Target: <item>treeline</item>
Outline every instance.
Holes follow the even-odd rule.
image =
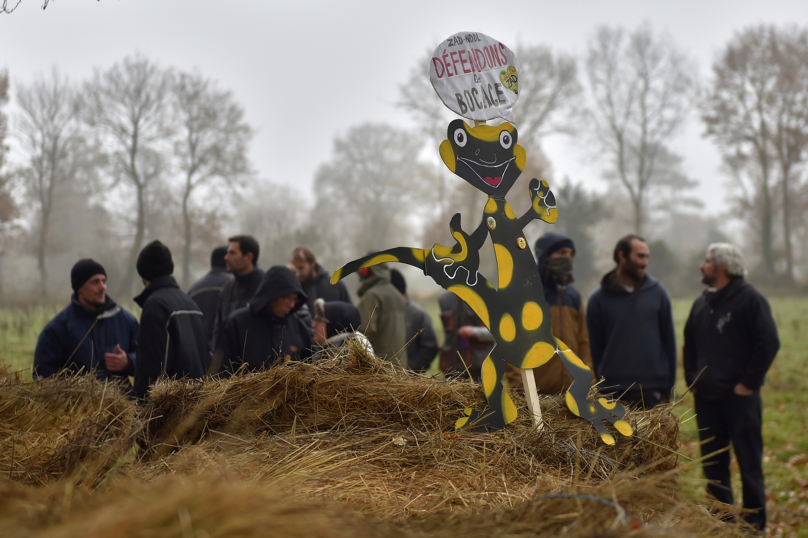
[[[399,105],[418,125],[413,131],[382,123],[354,125],[335,137],[332,153],[316,170],[311,194],[258,177],[247,157],[252,131],[235,96],[206,75],[163,67],[139,54],[95,73],[89,80],[73,83],[56,72],[29,83],[13,81],[14,107],[1,107],[9,101],[9,74],[0,77],[0,135],[14,140],[0,146],[0,282],[12,283],[16,294],[34,292],[46,298],[79,255],[100,258],[109,269],[114,291],[128,296],[133,289],[135,256],[147,239],[158,237],[173,248],[179,278],[186,286],[206,267],[209,251],[233,232],[253,233],[262,244],[262,264],[284,263],[294,245],[308,244],[329,269],[369,250],[401,245],[428,246],[436,242],[451,244],[447,226],[453,212],[462,212],[466,230],[476,226],[485,197],[448,172],[436,154],[452,115],[433,94],[428,77],[429,55],[418,62],[400,88]],[[740,227],[756,281],[792,286],[808,278],[808,184],[803,175],[808,142],[808,30],[797,27],[754,26],[740,31],[715,55],[710,78],[703,80],[694,61],[669,37],[644,25],[632,30],[602,26],[593,32],[581,58],[540,45],[518,46],[515,51],[521,65],[520,98],[514,111],[520,142],[527,150],[529,164],[509,196],[516,210],[525,209],[527,183],[531,177],[547,178],[554,186],[562,216],[555,228],[572,236],[578,246],[576,276],[584,289],[591,288],[610,263],[611,250],[617,237],[632,231],[645,235],[652,247],[651,271],[677,295],[698,289],[698,262],[709,242],[727,240],[729,226]],[[687,175],[685,156],[676,154],[672,144],[685,123],[698,120],[707,139],[719,148],[724,160],[730,209],[726,215],[707,214],[691,190],[702,180]],[[570,136],[581,147],[581,158],[592,158],[611,185],[606,193],[595,192],[583,179],[556,178],[541,143],[549,135]],[[527,229],[530,240],[547,230],[538,226]],[[494,271],[491,256],[483,259],[484,271]],[[35,260],[26,271],[25,257]]]

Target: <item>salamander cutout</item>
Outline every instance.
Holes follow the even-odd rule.
[[[546,181],[532,179],[529,185],[530,209],[518,218],[504,197],[525,168],[526,152],[518,143],[517,129],[508,122],[498,126],[479,125],[473,128],[458,118],[449,124],[446,138],[440,146],[441,159],[452,172],[489,196],[479,223],[470,235],[463,230],[459,213],[452,217],[449,226],[455,244],[449,247],[436,244],[429,249],[399,247],[375,253],[351,262],[336,271],[331,279],[334,283],[362,268],[388,262],[399,262],[419,268],[439,285],[463,299],[483,321],[495,337],[496,345],[484,362],[482,369],[482,383],[489,406],[484,410],[467,409],[455,425],[459,428],[472,427],[476,430],[500,430],[517,418],[517,408],[501,383],[507,363],[522,369],[537,368],[558,354],[574,381],[565,396],[567,406],[576,415],[590,422],[606,445],[616,441],[604,422],[610,422],[616,431],[625,436],[633,435],[631,426],[624,420],[625,409],[621,403],[610,403],[604,397],[594,402],[587,399],[593,373],[566,345],[552,335],[549,307],[545,300],[535,260],[523,232],[525,226],[536,219],[552,224],[559,218],[555,198]],[[498,269],[498,282],[490,283],[479,271],[479,251],[489,235],[492,241]]]

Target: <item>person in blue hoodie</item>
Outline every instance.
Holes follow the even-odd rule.
[[[621,402],[649,409],[661,403],[669,402],[675,382],[677,358],[674,325],[670,298],[662,284],[647,273],[650,251],[645,239],[630,233],[618,241],[612,255],[617,267],[602,278],[601,285],[589,298],[586,315],[592,358],[597,377],[606,378],[601,390],[615,392]]]
[[[92,373],[101,380],[116,379],[130,387],[128,376],[134,374],[136,359],[138,323],[135,317],[116,303],[106,292],[107,277],[104,267],[94,259],[80,259],[71,269],[71,285],[74,292],[70,304],[48,323],[39,336],[34,358],[33,378],[42,378],[51,376],[64,369],[73,372]]]

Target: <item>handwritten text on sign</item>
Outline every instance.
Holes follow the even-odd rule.
[[[458,114],[466,118],[479,121],[485,121],[499,117],[507,117],[518,98],[519,67],[513,52],[502,43],[481,33],[471,32],[461,32],[443,41],[435,51],[430,62],[430,79],[434,88],[446,106]]]

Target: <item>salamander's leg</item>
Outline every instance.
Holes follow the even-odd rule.
[[[460,429],[469,426],[473,427],[475,431],[499,430],[516,419],[517,409],[510,396],[504,389],[501,380],[504,373],[504,362],[497,361],[489,355],[484,362],[482,368],[482,383],[489,406],[482,412],[468,408],[465,411],[466,416],[460,418],[456,423],[456,428]],[[497,368],[497,364],[502,364],[503,368]]]
[[[602,421],[607,420],[612,423],[617,431],[626,437],[632,435],[633,431],[629,423],[624,420],[626,411],[622,403],[616,402],[609,403],[605,398],[600,398],[596,401],[591,401],[587,399],[592,380],[592,371],[582,362],[580,358],[561,341],[557,339],[559,348],[558,352],[566,369],[574,379],[565,396],[568,408],[576,415],[590,422],[596,428],[605,444],[612,445],[616,442]]]

